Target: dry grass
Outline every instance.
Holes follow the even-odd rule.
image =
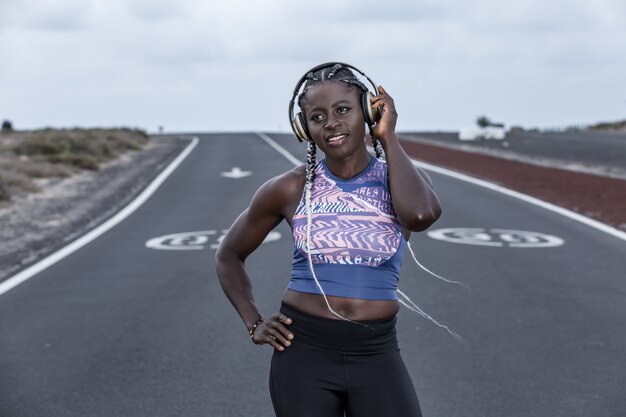
[[[626,131],[626,120],[620,120],[622,121],[610,122],[601,122],[588,127],[590,130],[607,131],[613,131],[622,132]]]
[[[46,129],[31,131],[18,131],[4,132],[0,134],[0,200],[9,200],[12,195],[38,191],[34,178],[66,177],[82,170],[98,170],[101,164],[116,158],[125,152],[139,150],[148,142],[148,136],[144,131],[121,128],[117,129]]]

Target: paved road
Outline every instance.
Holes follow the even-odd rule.
[[[598,173],[626,179],[626,133],[582,131],[570,132],[507,132],[506,140],[499,140],[459,141],[457,132],[407,132],[401,136],[407,138],[445,146],[461,147],[466,150],[479,152],[494,153],[528,162],[586,172]]]
[[[270,177],[291,168],[292,164],[255,134],[200,134],[200,143],[179,168],[139,210],[97,240],[0,297],[0,417],[61,416],[273,416],[267,385],[270,349],[255,347],[247,338],[246,330],[223,294],[214,273],[213,256],[217,238],[247,204],[254,190]],[[408,310],[401,311],[398,328],[402,352],[415,383],[425,416],[626,416],[626,373],[622,372],[626,357],[626,284],[623,278],[625,242],[556,214],[466,182],[434,173],[430,174],[444,206],[444,216],[429,230],[435,235],[414,234],[411,241],[420,261],[436,272],[471,285],[471,292],[430,278],[406,257],[400,285],[426,312],[447,323],[465,338],[462,343]],[[247,261],[260,307],[268,315],[276,310],[290,270],[291,240],[286,224],[275,229],[282,237],[266,243]],[[305,148],[285,135],[269,135],[301,159]],[[516,247],[520,242],[535,245],[558,243],[548,236],[505,232],[502,228],[542,233],[564,240],[559,246]],[[237,179],[220,176],[236,166],[253,174]],[[162,237],[183,232],[198,232],[195,238]],[[443,230],[448,228],[471,228],[475,230]]]

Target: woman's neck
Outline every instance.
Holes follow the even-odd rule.
[[[333,159],[325,158],[326,165],[331,173],[335,176],[342,179],[350,179],[365,170],[373,157],[368,153],[365,147],[364,147],[362,152],[356,153],[348,157],[341,159]]]

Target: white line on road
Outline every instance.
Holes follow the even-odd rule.
[[[464,181],[472,183],[510,196],[541,207],[592,227],[622,240],[626,241],[626,233],[619,230],[608,225],[595,220],[572,211],[534,197],[495,184],[444,168],[419,161],[412,160],[414,164],[423,168]]]
[[[493,190],[538,206],[589,226],[622,240],[626,241],[626,233],[610,226],[590,218],[531,196],[482,180],[451,170],[412,159],[414,165],[437,173],[455,178],[459,180],[467,182]],[[284,156],[296,166],[304,163],[298,160],[285,149],[279,145],[265,134],[257,132],[257,135]]]
[[[260,132],[255,133],[263,140],[280,153],[287,159],[296,166],[300,166],[303,162],[294,157],[294,156],[285,149],[276,143],[275,141],[265,134]]]
[[[198,138],[194,136],[192,141],[138,196],[120,211],[112,217],[89,232],[57,251],[29,267],[0,283],[0,296],[25,281],[56,263],[94,240],[118,224],[130,215],[142,205],[160,186],[173,172],[196,146],[198,142]]]

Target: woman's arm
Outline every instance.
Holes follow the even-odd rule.
[[[249,206],[235,221],[220,243],[215,258],[216,268],[220,283],[226,295],[241,317],[249,332],[253,327],[254,323],[261,318],[252,293],[252,285],[245,267],[245,260],[263,241],[267,236],[280,222],[284,217],[284,211],[289,201],[289,190],[293,188],[287,184],[293,176],[284,175],[272,179],[265,183],[255,194]],[[289,346],[289,339],[294,337],[283,324],[291,324],[291,319],[280,313],[265,319],[254,331],[254,341],[259,344],[270,343],[275,349],[283,350],[285,346]]]
[[[384,150],[388,168],[388,181],[393,204],[400,224],[405,228],[411,231],[422,231],[427,229],[440,217],[442,210],[439,200],[432,187],[432,182],[424,171],[416,169],[401,145],[395,132],[395,127],[397,119],[397,114],[393,100],[381,86],[378,86],[379,95],[372,98],[372,106],[383,108],[382,117],[373,129],[374,136],[379,139]]]

